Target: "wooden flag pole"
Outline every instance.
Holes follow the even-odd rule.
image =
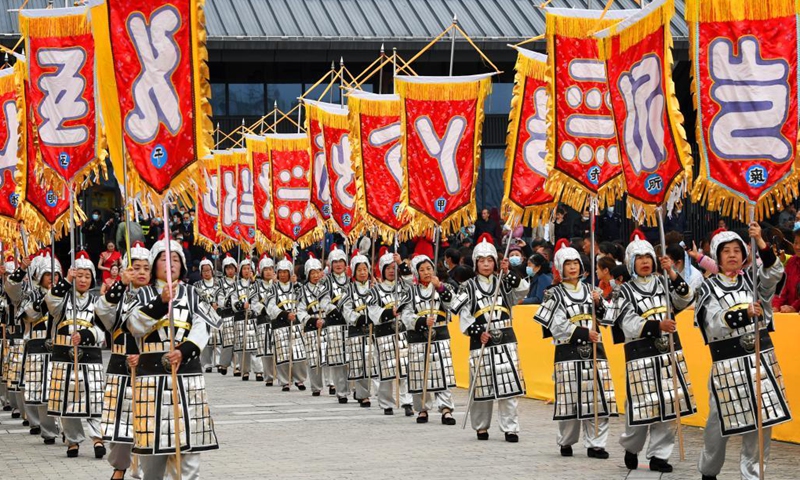
[[[595,239],[597,198],[593,196],[590,199],[590,251],[591,290],[594,291],[596,282],[596,246]],[[594,421],[595,437],[599,436],[599,413],[598,409],[599,405],[598,396],[599,392],[597,352],[597,342],[592,342],[593,384],[593,399]],[[591,330],[597,332],[598,328],[596,314],[596,306],[593,297],[590,296],[592,321]]]
[[[182,475],[181,460],[181,435],[180,424],[181,410],[179,405],[178,382],[177,371],[179,367],[175,367],[170,363],[170,369],[172,385],[173,425],[175,448],[176,465],[177,479],[180,480]],[[167,280],[167,286],[170,297],[168,307],[169,333],[169,353],[172,354],[175,349],[175,331],[173,311],[173,305],[174,299],[172,290],[173,286],[172,269],[172,261],[170,245],[170,238],[169,229],[165,227],[165,265]],[[164,201],[163,210],[164,225],[168,226],[168,203]]]
[[[70,232],[70,248],[71,264],[70,268],[74,267],[76,254],[75,249],[75,219],[74,221],[75,208],[74,201],[75,203],[74,185],[70,185],[69,192],[69,210]],[[75,409],[80,403],[80,388],[79,365],[78,361],[79,357],[79,349],[77,345],[73,345],[73,366],[75,387],[74,394]],[[73,320],[73,334],[78,332],[77,303],[75,281],[74,277],[71,284],[71,293]]]
[[[759,479],[765,479],[764,450],[763,413],[761,357],[760,332],[759,317],[756,317],[753,325],[755,338],[754,351],[755,362],[754,366],[755,370],[756,420],[756,426],[758,435],[759,473]],[[752,295],[754,304],[758,302],[758,268],[756,262],[756,254],[757,244],[755,238],[751,237],[750,241],[751,259]],[[749,219],[751,224],[755,222],[755,207],[749,207]]]

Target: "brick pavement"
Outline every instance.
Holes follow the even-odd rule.
[[[393,417],[385,416],[374,401],[371,409],[361,409],[353,402],[340,406],[332,396],[311,397],[310,391],[284,393],[277,387],[268,388],[252,380],[246,384],[236,377],[207,374],[211,406],[221,446],[220,450],[202,453],[202,478],[248,479],[261,478],[364,478],[409,479],[495,478],[598,479],[655,479],[659,476],[643,469],[630,474],[623,466],[623,452],[617,443],[625,419],[612,419],[609,447],[611,458],[604,461],[587,458],[581,444],[576,445],[574,458],[560,458],[556,442],[556,424],[551,421],[552,406],[525,398],[520,401],[521,436],[519,444],[507,444],[495,425],[489,442],[478,442],[471,428],[461,429],[467,393],[462,389],[456,392],[458,426],[442,426],[436,414],[427,425],[418,425],[399,411]],[[111,469],[107,462],[94,460],[90,444],[85,444],[78,459],[66,459],[64,445],[45,446],[38,437],[30,436],[19,420],[11,420],[9,412],[0,412],[0,479],[102,479],[110,477]],[[677,470],[663,479],[700,478],[696,471],[697,456],[702,444],[702,430],[686,427],[685,431],[687,462],[677,462],[677,448],[672,460]],[[773,442],[769,473],[769,480],[794,479],[794,456],[800,454],[800,446]],[[729,441],[728,461],[720,479],[738,479],[738,438]]]

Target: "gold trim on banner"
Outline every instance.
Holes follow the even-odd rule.
[[[265,137],[257,137],[245,136],[245,147],[247,151],[247,160],[253,173],[254,183],[254,189],[256,188],[258,175],[255,171],[255,167],[253,153],[260,153],[269,154]],[[262,230],[258,226],[258,215],[260,215],[258,206],[256,206],[256,237],[255,246],[260,254],[269,253],[274,256],[276,253],[272,238],[266,236]],[[272,218],[270,214],[270,231],[274,231],[274,225],[272,225]],[[271,192],[267,190],[266,194],[271,203]],[[272,185],[270,179],[268,178],[268,185]],[[271,172],[268,171],[268,177]]]
[[[512,181],[514,174],[514,164],[518,147],[518,135],[524,103],[523,97],[525,93],[528,78],[545,81],[547,71],[547,63],[530,58],[518,52],[515,68],[515,73],[508,127],[506,139],[507,143],[505,154],[506,158],[504,176],[504,193],[501,210],[504,214],[507,224],[537,226],[548,222],[552,211],[556,206],[558,202],[554,200],[550,202],[526,206],[518,204],[510,198]],[[549,177],[545,181],[545,185],[549,181]]]
[[[764,192],[755,205],[749,199],[710,179],[707,164],[702,125],[699,116],[694,127],[700,153],[699,174],[695,181],[691,194],[692,201],[702,203],[709,209],[745,222],[749,221],[748,207],[755,207],[755,215],[757,221],[770,216],[797,197],[800,192],[800,133],[795,141],[795,150],[794,167],[784,178],[770,189]],[[751,2],[747,0],[687,0],[685,14],[689,30],[689,58],[696,59],[698,54],[696,41],[699,22],[713,22],[759,20],[792,16],[794,21],[798,21],[796,15],[800,14],[800,0],[763,0],[759,2]],[[699,110],[697,83],[699,82],[696,69],[696,61],[691,61],[692,80],[691,84],[692,100],[695,111]]]
[[[406,224],[397,231],[370,213],[366,196],[366,186],[364,176],[363,152],[361,146],[362,141],[361,134],[361,116],[400,116],[401,105],[399,99],[393,100],[386,99],[382,100],[362,98],[357,96],[350,96],[348,101],[349,113],[349,126],[353,164],[357,191],[356,200],[356,207],[360,219],[370,228],[374,228],[385,243],[392,244],[396,236],[400,241],[406,241],[414,236],[411,221],[406,214],[398,212],[398,219]]]
[[[476,187],[481,159],[482,135],[484,119],[484,105],[486,97],[491,93],[492,87],[491,76],[465,83],[411,83],[398,78],[395,82],[396,93],[401,96],[401,129],[403,133],[401,140],[401,158],[404,180],[399,211],[412,215],[411,226],[416,235],[428,235],[432,238],[434,230],[438,225],[441,229],[441,235],[447,236],[465,226],[472,224],[476,217]],[[429,101],[459,101],[472,100],[476,102],[475,126],[473,140],[473,176],[469,201],[465,205],[449,214],[439,225],[431,218],[410,206],[406,131],[407,117],[405,99]]]
[[[321,121],[317,117],[319,108],[313,105],[304,102],[306,114],[304,121],[304,127],[306,135],[308,139],[308,150],[310,161],[311,182],[314,182],[313,172],[314,168],[314,163],[313,144],[314,140],[311,136],[311,121],[315,120],[320,122],[320,131],[322,131]],[[309,204],[317,217],[318,225],[325,230],[330,231],[334,231],[338,228],[333,220],[332,215],[325,219],[323,214],[314,202],[310,200]],[[311,189],[311,194],[313,197],[313,189]],[[324,152],[324,145],[322,151]]]
[[[205,251],[213,253],[214,250],[218,243],[216,238],[210,238],[202,235],[199,229],[199,221],[196,220],[193,224],[194,232],[194,243],[204,249]],[[202,166],[203,180],[205,183],[205,174],[211,169],[216,170],[219,183],[219,172],[218,167],[212,155],[200,160]],[[197,209],[202,209],[202,198],[198,197]],[[215,232],[218,236],[219,232],[216,229]],[[219,224],[218,219],[214,224]],[[219,199],[218,197],[217,202],[219,207]]]

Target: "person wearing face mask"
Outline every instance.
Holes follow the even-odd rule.
[[[84,237],[84,241],[86,245],[85,249],[89,254],[92,261],[97,264],[101,252],[104,246],[104,236],[103,229],[104,223],[101,219],[101,214],[99,210],[95,209],[88,220],[81,226]]]
[[[81,420],[86,419],[90,437],[93,441],[95,457],[102,458],[106,453],[100,427],[104,381],[101,346],[105,338],[104,332],[97,323],[95,306],[98,296],[89,292],[95,276],[94,266],[86,251],[76,253],[74,265],[69,270],[66,277],[60,280],[45,296],[45,302],[52,317],[51,334],[53,345],[50,379],[48,390],[48,414],[60,418],[68,450],[67,457],[74,458],[78,456],[79,446],[86,439]],[[74,354],[76,345],[78,349],[78,366],[82,383],[80,387],[76,385],[73,369]],[[76,399],[75,389],[79,392]]]
[[[695,322],[711,352],[712,366],[709,381],[709,410],[698,468],[704,480],[716,480],[725,462],[727,440],[734,435],[741,435],[740,473],[743,480],[759,479],[759,438],[754,410],[756,404],[754,375],[755,363],[755,335],[760,335],[761,401],[764,463],[768,462],[772,427],[792,419],[786,399],[784,382],[770,335],[773,325],[772,300],[784,278],[784,269],[773,251],[762,237],[760,225],[754,221],[749,227],[749,237],[754,238],[762,264],[756,268],[757,279],[752,277],[748,245],[735,232],[723,231],[712,238],[709,252],[718,265],[719,273],[707,278],[698,292],[695,308]],[[754,280],[758,287],[754,297],[753,286]]]
[[[525,304],[541,304],[545,294],[545,290],[551,287],[553,283],[553,277],[550,263],[543,255],[536,253],[531,256],[528,260],[526,268],[526,274],[530,279],[530,288],[528,294],[522,303]]]
[[[610,205],[605,210],[596,220],[597,234],[597,241],[602,242],[606,241],[611,242],[622,239],[622,232],[623,220],[620,214],[616,212],[614,206]]]
[[[554,258],[556,269],[562,280],[560,284],[548,290],[542,305],[533,320],[542,326],[545,338],[552,337],[556,343],[554,364],[555,376],[555,403],[554,420],[559,422],[557,441],[562,456],[573,457],[573,445],[579,441],[582,429],[584,437],[584,444],[589,458],[606,459],[610,456],[605,449],[609,433],[608,418],[618,415],[615,393],[609,366],[598,327],[599,322],[593,321],[592,303],[595,302],[595,319],[601,319],[604,312],[604,304],[597,291],[582,281],[584,270],[579,252],[562,241],[558,246]],[[598,380],[593,383],[595,362],[598,374]],[[599,396],[596,402],[593,396],[595,385]],[[595,406],[597,406],[598,421],[595,425]],[[592,343],[597,345],[595,358]]]
[[[512,308],[522,300],[528,290],[528,281],[512,272],[508,259],[498,262],[497,250],[485,235],[477,244],[472,254],[477,276],[464,283],[451,304],[451,312],[460,317],[460,331],[470,337],[470,371],[474,371],[479,361],[480,369],[470,382],[475,382],[472,409],[470,413],[472,427],[476,432],[478,440],[488,441],[494,403],[498,405],[499,426],[507,442],[515,443],[519,441],[519,423],[517,409],[518,397],[525,395],[525,387],[519,366],[518,346],[512,323]],[[504,273],[501,280],[497,274],[498,269]]]
[[[508,252],[508,258],[511,269],[521,278],[526,278],[526,259],[524,255],[520,246],[514,244],[509,247]]]

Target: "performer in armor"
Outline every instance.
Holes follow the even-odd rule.
[[[284,259],[276,265],[277,281],[268,308],[267,313],[272,320],[275,357],[278,381],[281,385],[283,391],[289,391],[292,380],[300,391],[307,389],[304,384],[307,374],[306,348],[297,316],[297,307],[299,287],[292,279],[293,273],[292,263]],[[290,357],[292,365],[291,378],[289,378]]]
[[[222,318],[221,339],[220,346],[218,372],[223,375],[227,375],[228,369],[232,362],[235,362],[234,369],[234,376],[238,376],[241,374],[238,366],[238,362],[234,355],[235,331],[233,306],[228,302],[236,295],[236,275],[238,267],[235,259],[227,253],[222,263],[224,277],[220,283],[220,287],[217,294],[217,314]]]
[[[4,384],[10,404],[12,408],[11,419],[19,419],[22,415],[22,411],[25,407],[24,396],[24,380],[23,376],[25,343],[24,335],[25,329],[24,321],[21,315],[21,305],[32,288],[27,277],[23,273],[23,277],[16,286],[11,284],[11,277],[16,270],[11,270],[5,277],[4,291],[8,298],[9,314],[7,319],[4,369],[3,372]],[[31,263],[31,258],[22,258],[18,264],[26,268]],[[29,426],[28,420],[23,420],[23,426]]]
[[[325,286],[322,282],[323,269],[320,261],[313,257],[306,260],[304,268],[307,281],[300,289],[298,300],[297,315],[298,320],[303,326],[303,336],[306,346],[308,375],[313,396],[320,396],[323,385],[322,369],[325,362],[325,345],[322,328],[325,323],[324,317],[328,307],[329,298],[326,293]]]
[[[274,293],[274,285],[275,265],[273,260],[264,254],[259,263],[260,280],[257,282],[259,302],[265,306],[256,318],[257,355],[261,360],[266,386],[273,386],[274,382],[275,367],[275,358],[273,348],[273,339],[271,322],[267,312],[266,306],[269,304],[269,300]]]
[[[101,429],[104,440],[110,441],[108,461],[114,469],[112,479],[123,479],[127,470],[131,467],[134,435],[133,422],[133,392],[131,386],[131,377],[132,369],[138,363],[139,351],[135,338],[131,334],[125,322],[129,312],[136,304],[136,297],[139,290],[146,287],[151,281],[150,251],[138,240],[130,247],[130,260],[127,254],[123,257],[121,279],[109,287],[104,284],[95,306],[97,317],[112,337],[111,354],[106,371],[106,381],[101,422]]]
[[[646,454],[652,471],[670,472],[674,469],[668,462],[674,447],[676,422],[673,375],[673,358],[678,358],[678,395],[682,418],[696,413],[696,408],[674,316],[668,316],[663,277],[655,272],[657,261],[653,246],[641,235],[630,242],[626,250],[626,261],[633,280],[622,285],[619,291],[613,294],[610,306],[605,313],[604,324],[612,325],[614,343],[625,343],[627,381],[626,428],[620,439],[620,444],[625,450],[625,465],[632,470],[638,468],[638,454],[642,451],[649,431],[650,439]],[[669,292],[673,315],[688,307],[694,299],[694,291],[673,269],[672,260],[665,255],[660,262],[662,269],[669,276],[670,288]],[[674,340],[675,357],[670,353],[669,342],[670,332]]]
[[[618,416],[615,395],[607,359],[599,330],[593,328],[592,305],[593,300],[596,308],[596,319],[603,319],[604,306],[599,296],[593,298],[592,288],[581,281],[584,269],[579,253],[573,248],[562,246],[554,255],[554,263],[562,279],[561,283],[546,291],[545,299],[533,320],[542,325],[545,338],[552,336],[555,342],[555,397],[554,420],[559,421],[558,443],[562,456],[573,456],[572,446],[579,440],[582,428],[584,435],[584,445],[587,449],[587,455],[592,458],[607,459],[609,455],[605,448],[608,436],[608,416]],[[597,343],[597,364],[598,380],[595,385],[592,343]],[[594,396],[595,386],[597,391],[598,425],[594,421]]]
[[[200,358],[201,351],[206,346],[209,336],[206,323],[215,323],[208,304],[202,301],[196,289],[179,281],[186,273],[185,259],[180,244],[174,240],[169,243],[171,258],[166,258],[166,239],[157,242],[150,251],[149,259],[154,279],[149,286],[139,289],[135,304],[125,320],[128,329],[141,344],[134,385],[136,408],[134,412],[134,453],[139,454],[144,479],[173,478],[179,467],[183,479],[198,478],[200,465],[199,452],[219,448],[209,408]],[[181,465],[176,465],[172,383],[171,369],[177,369],[177,380],[180,384],[178,402],[183,429],[180,434]],[[169,304],[172,296],[172,315],[174,326],[174,347],[170,353],[170,333]],[[174,280],[172,293],[167,287],[167,266]]]
[[[214,265],[209,259],[205,258],[199,264],[202,279],[193,284],[200,296],[201,300],[208,304],[215,313],[217,309],[217,293],[221,286],[219,281],[214,275]],[[213,364],[220,359],[221,339],[220,330],[212,328],[209,324],[209,333],[212,339],[203,350],[201,357],[201,363],[206,373],[211,372]]]
[[[699,470],[704,480],[716,479],[724,463],[727,442],[731,435],[742,435],[740,462],[741,478],[748,480],[759,478],[759,453],[756,409],[755,360],[755,334],[760,335],[760,365],[764,463],[768,460],[772,426],[791,420],[783,379],[769,332],[773,329],[772,299],[784,281],[784,268],[762,236],[759,224],[754,222],[749,225],[749,236],[755,240],[762,261],[754,280],[748,262],[749,247],[735,232],[724,231],[712,237],[710,253],[719,266],[719,273],[705,280],[698,293],[695,308],[695,321],[711,351],[712,367],[709,381],[710,409],[704,434],[704,447],[699,460]],[[753,296],[754,281],[758,296]]]
[[[343,313],[343,306],[347,298],[350,284],[346,271],[347,267],[347,255],[340,249],[333,249],[328,258],[331,268],[331,273],[322,280],[325,286],[327,309],[324,322],[324,331],[326,343],[326,358],[329,377],[334,386],[329,392],[337,395],[340,404],[348,403],[348,386],[347,345],[348,328],[347,322]]]
[[[231,297],[227,301],[232,307],[234,314],[234,352],[238,353],[239,361],[239,368],[243,381],[248,381],[251,367],[256,375],[256,381],[264,381],[262,363],[257,357],[256,317],[264,310],[264,305],[260,302],[258,288],[254,277],[253,264],[249,258],[245,258],[239,265],[240,277]]]
[[[521,301],[528,292],[528,281],[519,277],[509,269],[509,263],[506,258],[498,265],[504,274],[502,281],[497,277],[498,259],[497,252],[489,236],[482,235],[473,251],[473,260],[477,276],[464,283],[452,303],[452,312],[460,316],[460,330],[470,337],[470,371],[473,375],[481,353],[481,346],[485,345],[476,378],[471,378],[470,382],[476,382],[474,389],[474,402],[471,408],[471,424],[477,435],[478,440],[488,440],[494,402],[498,403],[499,424],[507,442],[518,442],[519,425],[517,409],[518,397],[525,394],[525,387],[519,364],[518,348],[512,324],[512,307]],[[495,298],[495,293],[499,288],[499,295]]]
[[[433,408],[432,395],[434,395],[441,417],[441,423],[454,426],[456,422],[452,415],[454,404],[450,388],[456,387],[448,326],[448,313],[453,296],[451,289],[436,276],[433,262],[427,255],[417,255],[411,261],[411,270],[418,284],[409,287],[407,303],[402,312],[402,319],[407,331],[407,337],[409,345],[409,390],[412,395],[415,409],[419,412],[416,423],[428,423],[428,412]],[[426,398],[422,398],[426,360],[428,364],[427,391]],[[427,348],[428,329],[432,329],[430,352]]]
[[[2,328],[2,336],[0,336],[0,400],[3,411],[12,411],[16,406],[16,400],[13,394],[8,391],[6,382],[8,370],[8,354],[10,341],[8,337],[9,330],[14,316],[14,308],[13,303],[6,293],[6,285],[8,278],[16,269],[15,261],[13,256],[9,255],[2,266],[2,292],[0,292],[0,325]]]
[[[60,417],[68,449],[67,456],[73,458],[78,456],[79,446],[85,439],[81,419],[85,417],[89,430],[89,435],[94,444],[95,458],[102,458],[106,453],[100,428],[100,420],[102,413],[104,386],[104,375],[100,348],[106,338],[96,319],[95,306],[97,295],[89,292],[95,277],[94,265],[86,251],[76,253],[75,261],[66,278],[59,281],[45,296],[45,301],[52,320],[50,337],[53,341],[51,364],[51,374],[48,390],[48,415]],[[78,378],[80,385],[75,385],[74,357],[77,345]]]
[[[50,318],[44,304],[44,297],[53,284],[54,273],[61,277],[61,266],[48,249],[31,259],[22,259],[19,268],[8,278],[7,289],[12,297],[23,296],[18,313],[25,326],[25,337],[23,363],[24,406],[32,435],[41,435],[46,444],[54,444],[59,432],[55,419],[47,415],[47,380],[50,369],[50,354],[46,344]],[[32,288],[27,288],[26,277],[26,269],[30,277]]]
[[[378,262],[381,280],[372,287],[368,305],[369,319],[374,325],[374,341],[377,353],[379,373],[378,402],[385,415],[393,415],[394,397],[394,379],[399,375],[400,400],[406,416],[413,416],[412,398],[408,391],[408,346],[405,329],[395,327],[395,321],[401,321],[398,317],[404,304],[405,289],[402,282],[396,282],[397,267],[399,263],[399,255],[396,263],[395,254],[385,253],[380,257]]]
[[[369,333],[368,306],[370,299],[370,262],[366,256],[358,254],[352,257],[350,264],[353,279],[350,283],[341,306],[343,315],[348,325],[347,349],[348,379],[354,381],[354,399],[359,402],[360,407],[368,408],[372,405],[370,399],[371,393],[372,379],[378,377],[377,359],[375,353],[375,346]]]

